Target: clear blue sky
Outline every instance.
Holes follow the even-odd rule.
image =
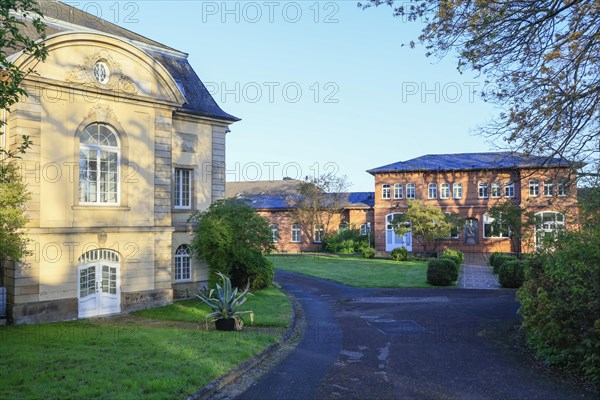
[[[495,110],[470,92],[482,89],[483,80],[472,74],[460,75],[456,70],[456,58],[449,57],[441,61],[425,57],[423,47],[412,49],[401,44],[417,37],[421,24],[406,22],[393,17],[389,7],[383,6],[363,11],[352,0],[335,2],[320,1],[154,1],[120,2],[109,1],[69,3],[143,35],[187,53],[193,67],[224,110],[243,119],[232,125],[227,140],[228,180],[282,179],[283,174],[298,178],[333,169],[348,176],[353,191],[373,191],[373,178],[364,170],[426,154],[488,151],[493,148],[484,138],[474,135],[474,129],[491,118]]]

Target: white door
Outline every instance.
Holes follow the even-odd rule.
[[[79,274],[78,295],[79,302],[78,313],[79,318],[84,318],[117,313],[120,313],[120,270],[118,262],[118,254],[109,250],[93,250],[80,257],[80,262],[86,262],[78,267]]]
[[[396,248],[401,247],[405,248],[409,251],[412,251],[412,236],[411,232],[408,232],[403,235],[399,235],[394,231],[393,226],[393,221],[395,217],[402,215],[402,213],[394,213],[386,215],[386,251],[390,251]]]

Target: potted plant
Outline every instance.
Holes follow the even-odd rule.
[[[239,309],[246,301],[251,294],[249,291],[249,282],[244,292],[238,293],[238,288],[232,289],[230,278],[221,273],[216,273],[221,277],[222,285],[216,284],[216,290],[212,289],[206,294],[198,294],[197,297],[211,308],[213,312],[207,315],[206,319],[212,319],[217,330],[226,331],[240,331],[244,323],[240,316],[248,313],[252,324],[254,317],[253,311],[239,311]]]

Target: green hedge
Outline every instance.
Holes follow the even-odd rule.
[[[447,256],[458,257],[459,261],[459,265],[463,264],[464,262],[464,254],[462,251],[454,249],[448,248],[443,251],[442,256]]]
[[[368,236],[361,235],[359,229],[344,229],[335,234],[326,234],[323,239],[323,249],[326,251],[337,254],[352,254],[360,252],[364,249],[369,247],[369,241]]]
[[[524,279],[524,262],[520,260],[512,260],[510,261],[504,261],[499,268],[499,281],[502,286],[506,288],[518,288],[522,286]]]
[[[362,251],[363,258],[369,259],[373,259],[375,256],[376,252],[374,248],[372,248],[366,247],[368,248],[364,248]]]
[[[406,261],[408,258],[409,253],[407,249],[399,247],[392,250],[390,254],[392,258],[393,259],[397,261]]]
[[[458,279],[460,267],[461,263],[460,264],[460,259],[458,256],[444,255],[439,259],[444,259],[451,260],[455,265],[456,266],[455,271],[453,275],[453,281],[455,281]]]
[[[428,262],[427,275],[427,282],[432,285],[441,286],[448,286],[455,282],[458,276],[458,266],[452,259],[444,258],[440,258],[438,259],[433,259]]]
[[[493,260],[491,265],[493,269],[493,273],[498,275],[500,267],[505,263],[504,262],[517,260],[517,257],[513,255],[510,255],[502,253],[498,253],[498,254]]]

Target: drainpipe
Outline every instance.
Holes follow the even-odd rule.
[[[2,132],[1,139],[2,137],[0,148],[6,151],[6,133],[7,135],[6,126],[6,109],[3,109],[2,122]],[[2,152],[0,161],[3,161],[5,158],[4,152],[3,154]]]

